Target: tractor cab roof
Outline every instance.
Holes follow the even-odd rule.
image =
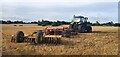
[[[85,18],[82,16],[75,16],[74,14],[74,18]]]

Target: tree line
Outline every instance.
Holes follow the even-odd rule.
[[[14,21],[8,20],[6,21],[0,20],[0,24],[38,24],[40,26],[52,25],[53,26],[66,25],[68,25],[72,22],[60,21],[53,21],[55,22],[51,21],[44,20],[40,21],[29,22],[19,21]],[[113,23],[112,21],[104,23],[100,23],[99,21],[96,21],[96,23],[92,23],[92,26],[120,26],[120,23]]]
[[[97,20],[96,23],[92,23],[92,26],[120,26],[120,23],[113,23],[112,21],[104,23],[99,23]]]
[[[37,24],[39,22],[33,21],[35,22],[30,22],[18,21],[14,21],[8,20],[6,21],[0,20],[0,24]]]
[[[70,22],[62,21],[57,21],[59,20],[52,22],[53,21],[41,20],[43,21],[38,21],[38,25],[41,26],[52,25],[53,26],[66,25],[70,24]]]

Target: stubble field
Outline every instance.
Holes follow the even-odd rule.
[[[47,26],[41,27],[43,26],[37,26],[37,24],[22,24],[24,26],[19,26],[20,24],[3,24],[2,27],[2,31],[0,31],[2,34],[2,54],[5,55],[117,55],[118,53],[118,28],[120,27],[100,26],[93,26],[92,29],[93,27],[93,32],[91,33],[79,33],[78,35],[72,36],[70,37],[72,38],[67,38],[63,37],[62,39],[62,43],[57,45],[53,44],[45,44],[35,45],[28,43],[14,43],[10,42],[11,36],[11,35],[16,34],[14,33],[18,31],[22,31],[26,34],[30,34],[35,31],[37,30],[41,30],[45,28],[45,27],[49,27],[51,26]],[[62,26],[66,27],[69,25],[64,25]],[[16,25],[18,26],[14,26],[15,25]]]

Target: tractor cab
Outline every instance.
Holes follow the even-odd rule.
[[[73,19],[70,25],[70,29],[72,29],[79,32],[91,32],[92,30],[91,23],[86,21],[88,20],[88,18],[83,16],[76,16],[74,15]]]
[[[74,14],[74,17],[71,23],[72,24],[80,24],[86,22],[87,22],[88,18],[87,17],[79,16],[75,16]]]

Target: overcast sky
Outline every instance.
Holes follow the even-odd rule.
[[[88,17],[90,19],[87,21],[96,22],[94,21],[107,22],[109,21],[118,22],[118,1],[120,0],[99,0],[101,1],[93,0],[28,0],[30,1],[26,0],[2,0],[2,2],[0,2],[0,4],[2,4],[0,11],[0,17],[1,17],[0,19],[7,20],[16,20],[29,21],[33,21],[42,20],[42,19],[54,21],[58,20],[63,21],[71,21],[71,20],[73,17],[73,15],[80,15]]]

